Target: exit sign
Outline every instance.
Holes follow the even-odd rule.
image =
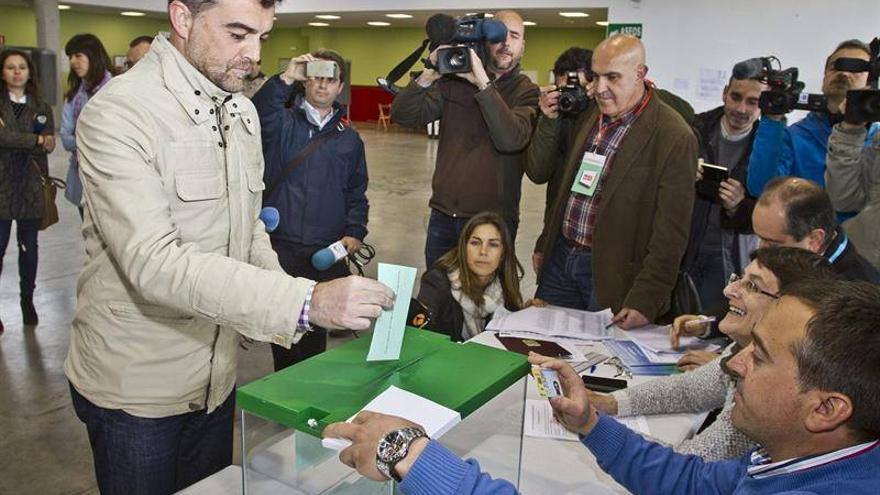
[[[607,38],[616,34],[628,34],[640,38],[642,37],[643,24],[639,23],[628,23],[624,24],[609,24],[607,30]]]

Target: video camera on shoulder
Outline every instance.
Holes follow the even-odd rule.
[[[783,115],[795,110],[818,111],[827,111],[827,98],[821,94],[814,94],[803,92],[805,84],[798,80],[798,69],[794,67],[782,70],[780,60],[774,56],[749,59],[738,63],[733,67],[733,78],[738,80],[749,79],[758,80],[768,85],[770,89],[761,93],[759,106],[764,113],[774,115]]]
[[[869,46],[871,51],[870,60],[866,61],[858,59],[846,59],[842,58],[835,61],[835,70],[846,70],[838,68],[838,62],[844,61],[853,68],[852,72],[859,72],[868,71],[868,85],[870,89],[852,90],[847,92],[844,120],[847,122],[857,124],[880,121],[880,89],[878,89],[878,79],[880,79],[880,36],[873,39]]]
[[[436,14],[430,17],[426,24],[426,30],[430,43],[429,48],[432,52],[440,45],[457,45],[437,50],[437,61],[434,67],[442,75],[471,72],[473,64],[471,60],[469,49],[473,49],[485,67],[487,60],[486,42],[493,43],[503,42],[507,36],[507,28],[502,22],[486,19],[483,13],[456,19],[444,14]],[[425,59],[426,66],[431,66],[430,60]]]
[[[566,81],[565,85],[559,88],[560,94],[558,105],[559,112],[564,115],[577,115],[586,109],[589,103],[589,99],[587,94],[580,82],[579,76],[577,71],[568,71],[566,74]]]

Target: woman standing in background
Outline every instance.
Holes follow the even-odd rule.
[[[2,258],[10,238],[12,221],[16,220],[19,255],[20,301],[23,325],[37,325],[38,318],[33,302],[38,259],[37,236],[45,208],[40,176],[48,176],[48,166],[47,153],[51,153],[55,147],[53,114],[48,104],[41,100],[33,62],[26,53],[18,50],[4,50],[0,55],[0,66],[2,73],[0,80],[0,165],[0,270],[2,270]],[[3,330],[3,325],[0,321],[0,334]]]
[[[64,149],[71,153],[67,178],[67,185],[64,196],[77,207],[82,218],[83,210],[81,203],[82,187],[78,172],[79,168],[75,136],[76,122],[84,106],[92,96],[111,79],[111,61],[101,41],[93,34],[79,34],[72,37],[65,46],[65,51],[70,61],[70,71],[68,75],[68,90],[65,95],[60,134]]]

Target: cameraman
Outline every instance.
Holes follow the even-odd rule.
[[[868,133],[868,122],[851,123],[844,121],[835,125],[828,143],[827,160],[827,168],[825,172],[826,188],[834,207],[839,211],[860,211],[857,215],[842,225],[855,246],[873,266],[880,268],[880,201],[880,131],[880,124],[875,123]],[[871,144],[865,147],[866,138]]]
[[[785,116],[764,114],[754,142],[748,168],[748,189],[753,197],[759,197],[768,181],[777,176],[793,176],[805,178],[824,186],[825,162],[826,152],[833,125],[842,119],[839,110],[848,90],[865,88],[869,72],[850,72],[834,70],[834,62],[841,58],[853,58],[868,61],[871,53],[869,47],[861,41],[853,39],[842,42],[826,60],[822,89],[828,101],[827,112],[810,112],[805,118],[789,127],[785,127]]]
[[[482,211],[490,211],[502,214],[510,230],[511,240],[515,239],[518,225],[524,152],[530,141],[537,113],[539,89],[520,70],[519,64],[525,47],[523,21],[518,13],[511,11],[500,11],[493,19],[502,22],[508,30],[506,41],[499,43],[487,43],[487,66],[470,50],[473,71],[446,78],[433,69],[426,69],[395,97],[391,111],[392,119],[404,126],[421,127],[443,117],[430,202],[431,212],[425,249],[426,268],[430,268],[441,255],[454,248],[464,225],[470,217]],[[429,56],[433,65],[437,62],[437,50]]]
[[[525,168],[525,173],[534,184],[547,184],[544,219],[545,229],[548,222],[552,204],[558,192],[562,178],[562,161],[569,146],[570,136],[574,130],[574,125],[580,113],[560,113],[558,106],[561,89],[566,85],[568,72],[576,72],[581,87],[586,91],[588,83],[592,81],[591,64],[592,50],[572,46],[557,58],[553,70],[555,84],[540,88],[539,107],[541,111],[532,140],[527,150]],[[543,258],[541,247],[545,241],[543,231],[536,243],[532,257],[533,268],[538,274]]]

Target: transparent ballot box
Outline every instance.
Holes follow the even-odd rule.
[[[286,369],[240,387],[237,392],[237,401],[241,409],[242,481],[244,494],[396,494],[393,482],[377,482],[364,478],[338,460],[338,451],[322,447],[320,435],[326,425],[352,417],[375,397],[392,385],[459,412],[462,420],[439,440],[459,455],[479,458],[482,469],[514,482],[519,476],[528,364],[524,356],[475,343],[460,344],[449,341],[448,336],[407,327],[400,359],[395,361],[366,362],[370,338],[359,338]]]

